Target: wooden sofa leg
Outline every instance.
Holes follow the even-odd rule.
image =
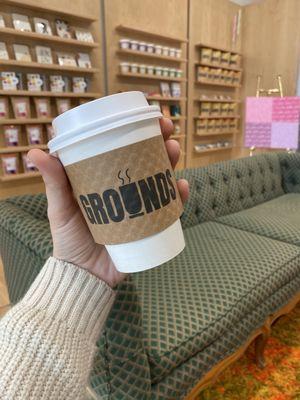
[[[270,326],[266,326],[268,325],[266,324],[263,329],[263,333],[256,338],[255,341],[255,358],[256,364],[259,368],[263,369],[266,365],[264,356],[264,352],[268,339],[270,335]]]

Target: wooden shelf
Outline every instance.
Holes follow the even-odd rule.
[[[28,172],[26,173],[22,173],[9,175],[1,176],[0,179],[2,182],[15,181],[15,180],[28,179],[32,178],[41,177],[41,174],[38,172]]]
[[[221,47],[217,47],[213,45],[209,45],[201,43],[197,44],[196,43],[196,47],[205,48],[207,48],[215,50],[219,50],[225,52],[229,52],[235,54],[242,55],[241,53],[231,49]]]
[[[239,119],[240,117],[239,115],[236,115],[232,116],[197,116],[193,118],[196,119],[198,120],[201,119]]]
[[[184,134],[181,134],[177,135],[172,135],[168,138],[171,139],[179,139],[184,138],[187,136]]]
[[[215,148],[209,149],[198,151],[197,152],[194,148],[194,153],[199,155],[204,154],[215,152],[228,150],[232,150],[233,148],[233,146],[229,146],[227,147]]]
[[[185,38],[181,38],[177,37],[158,34],[140,29],[132,28],[127,26],[121,25],[120,25],[116,27],[116,30],[123,33],[139,35],[142,36],[155,39],[157,40],[168,41],[180,44],[181,43],[186,43],[189,41]]]
[[[175,116],[165,117],[164,115],[164,117],[169,119],[172,120],[176,121],[179,120],[185,120],[186,118],[186,116]]]
[[[16,90],[0,90],[0,95],[15,96],[23,96],[44,97],[67,97],[78,98],[96,98],[101,97],[101,94],[99,93],[86,92],[82,93],[64,92],[58,92],[42,91],[38,91]]]
[[[213,63],[195,62],[195,65],[198,66],[206,66],[217,69],[221,69],[240,72],[242,71],[242,68],[234,67],[225,66],[213,64]]]
[[[125,77],[138,78],[155,80],[164,81],[174,81],[183,82],[187,80],[184,78],[174,78],[159,76],[153,74],[153,75],[142,74],[128,73],[119,73],[118,76],[121,77]]]
[[[217,133],[201,134],[202,135],[196,134],[194,135],[196,139],[200,139],[202,138],[218,136],[233,135],[238,132],[227,132],[223,133]]]
[[[54,117],[52,118],[40,118],[22,119],[0,119],[0,125],[10,125],[29,124],[36,124],[47,123],[51,123]]]
[[[16,37],[23,39],[27,39],[56,44],[60,44],[82,48],[82,47],[89,48],[96,48],[100,44],[93,42],[93,43],[81,41],[74,39],[70,39],[62,38],[56,35],[49,35],[41,34],[34,32],[28,32],[22,31],[7,27],[3,28],[0,28],[0,35],[8,35]]]
[[[46,144],[41,144],[39,145],[21,146],[12,146],[8,147],[0,148],[0,154],[12,153],[19,152],[23,152],[28,151],[32,149],[41,149],[43,150],[48,148]]]
[[[146,96],[147,100],[154,101],[154,100],[166,102],[184,101],[188,100],[187,99],[186,97],[174,97],[156,96]]]
[[[160,60],[170,61],[178,63],[186,63],[187,61],[186,59],[174,57],[167,56],[155,54],[156,53],[150,53],[146,52],[138,51],[128,49],[120,49],[116,52],[119,54],[124,55],[132,55],[136,56],[147,57]]]
[[[71,18],[91,23],[92,22],[97,21],[97,17],[90,15],[84,15],[75,13],[71,13],[63,11],[61,11],[55,7],[56,8],[49,6],[43,6],[36,4],[35,5],[32,1],[30,4],[24,4],[22,0],[1,0],[1,4],[4,5],[8,5],[14,7],[20,7],[23,9],[28,9],[32,11],[37,11],[46,13],[50,13],[57,17],[59,15],[60,17]]]
[[[241,87],[240,83],[239,85],[230,84],[226,83],[213,82],[201,81],[195,81],[196,84],[207,85],[214,86],[218,86],[234,88],[239,88]]]
[[[229,100],[224,99],[220,100],[216,99],[201,99],[195,98],[194,101],[201,102],[209,102],[226,103],[238,103],[242,102],[239,100],[229,99],[231,100],[227,99]]]
[[[94,73],[99,72],[99,68],[83,68],[79,67],[63,66],[56,64],[44,64],[36,62],[30,62],[20,61],[9,59],[11,60],[0,60],[0,65],[4,66],[8,66],[26,68],[35,68],[49,70],[54,70],[72,72],[90,74]]]

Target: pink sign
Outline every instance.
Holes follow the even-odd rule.
[[[245,146],[247,147],[282,148],[298,149],[299,141],[300,107],[300,97],[286,97],[282,98],[278,97],[263,97],[259,98],[255,97],[248,97],[246,101],[246,116],[245,139]]]

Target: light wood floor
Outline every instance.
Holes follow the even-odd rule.
[[[8,310],[9,306],[9,299],[6,284],[4,274],[3,265],[0,257],[0,317]]]

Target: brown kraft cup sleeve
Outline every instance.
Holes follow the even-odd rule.
[[[105,244],[119,244],[139,240],[163,231],[177,220],[182,212],[182,203],[178,191],[175,178],[165,147],[162,135],[160,134],[151,138],[74,163],[65,167],[66,172],[70,181],[76,198],[90,230],[96,243]]]

